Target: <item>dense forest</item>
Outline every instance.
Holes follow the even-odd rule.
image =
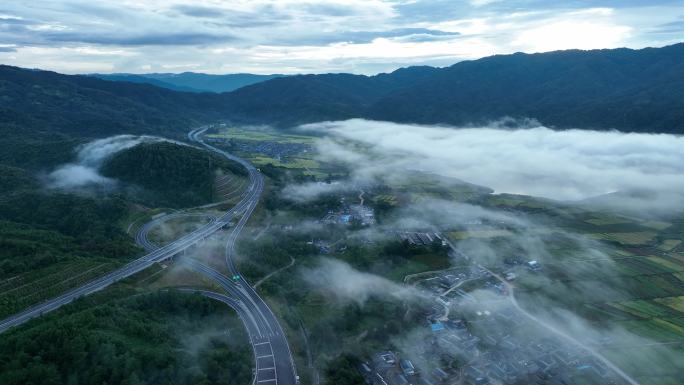
[[[201,98],[192,93],[176,92],[146,84],[107,81],[87,76],[69,76],[47,71],[30,70],[0,65],[0,125],[24,131],[59,133],[91,138],[123,133],[137,134],[146,133],[162,133],[181,136],[192,126],[217,119],[225,104],[217,94],[204,94]]]
[[[135,255],[139,251],[130,238],[119,226],[118,222],[127,214],[126,203],[117,197],[97,199],[65,194],[52,194],[40,192],[26,192],[9,195],[0,200],[0,247],[3,251],[0,255],[0,277],[24,272],[75,258],[94,258],[99,257],[125,260]]]
[[[131,203],[139,203],[155,207],[186,207],[210,203],[213,198],[213,181],[217,170],[243,178],[246,172],[240,165],[194,147],[167,142],[141,144],[116,154],[105,162],[102,172],[106,175],[117,179],[119,187],[112,191],[100,191],[84,193],[54,190],[45,187],[38,177],[38,171],[0,164],[0,246],[4,252],[0,254],[0,277],[29,271],[78,258],[111,258],[122,261],[132,257],[139,252],[131,237],[124,232],[121,222],[127,217]],[[26,164],[20,160],[14,163]]]
[[[188,92],[217,92],[215,93],[228,92],[249,85],[272,79],[283,75],[230,74],[211,74],[188,72],[182,73],[162,73],[140,74],[128,74],[124,73],[112,74],[95,74],[91,75],[105,80],[122,81],[137,83],[145,83],[172,90]]]
[[[189,207],[209,203],[214,199],[213,182],[217,171],[245,177],[246,171],[242,166],[209,152],[184,145],[166,142],[140,144],[132,148],[119,152],[106,161],[102,168],[102,173],[106,176],[114,178],[128,185],[126,189],[128,198],[155,207]]]
[[[627,131],[671,133],[684,133],[684,43],[667,47],[637,50],[621,49],[588,51],[572,50],[533,54],[498,55],[473,61],[465,61],[444,69],[433,77],[415,86],[391,93],[370,108],[366,116],[374,119],[418,123],[441,123],[458,124],[481,123],[506,117],[537,119],[543,124],[560,128],[607,129],[614,128]]]
[[[0,164],[35,171],[43,171],[58,164],[65,163],[71,160],[74,148],[86,140],[81,137],[25,128],[21,128],[11,125],[0,125],[0,160]]]
[[[24,327],[7,331],[0,340],[0,383],[7,385],[73,385],[112,384],[133,385],[182,384],[205,385],[219,384],[244,385],[251,381],[252,353],[243,326],[236,315],[223,304],[197,295],[166,292],[139,294],[127,289],[114,289],[78,301],[54,313],[33,321]]]
[[[120,196],[93,197],[62,193],[46,190],[32,172],[20,168],[0,165],[0,250],[0,277],[21,273],[76,258],[112,258],[122,260],[135,255],[138,251],[131,239],[120,227],[119,223],[128,213],[127,203]]]
[[[346,74],[305,75],[275,79],[242,88],[229,94],[232,116],[256,123],[273,123],[285,126],[333,119],[364,118],[409,123],[466,125],[481,124],[507,117],[536,119],[543,124],[559,128],[618,129],[626,131],[684,133],[684,43],[661,48],[597,50],[589,51],[572,50],[533,54],[498,55],[477,60],[460,62],[445,68],[413,67],[371,77]]]

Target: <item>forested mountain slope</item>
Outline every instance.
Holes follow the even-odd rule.
[[[137,83],[146,83],[161,87],[178,91],[195,92],[212,92],[219,93],[232,91],[245,86],[284,76],[284,75],[233,74],[211,74],[188,72],[182,73],[160,73],[138,74],[96,74],[90,75],[108,80],[125,81]]]
[[[684,43],[663,48],[636,50],[625,49],[586,51],[572,50],[530,55],[526,54],[502,55],[456,64],[439,72],[433,77],[415,86],[392,93],[373,105],[365,115],[370,118],[403,122],[464,124],[482,122],[506,116],[536,118],[544,124],[562,128],[572,127],[605,129],[616,128],[629,131],[684,132]]]
[[[201,121],[208,121],[224,115],[225,103],[215,94],[206,94],[199,98],[193,93],[176,92],[146,84],[107,81],[87,76],[71,76],[45,71],[30,70],[0,65],[0,125],[19,131],[62,133],[81,136],[94,137],[123,133],[165,133],[184,132],[191,126]]]
[[[214,198],[213,182],[216,174],[219,170],[225,174],[230,174],[242,176],[246,175],[244,168],[215,154],[188,146],[167,142],[144,143],[118,153],[106,161],[102,168],[102,172],[105,176],[114,178],[131,187],[127,189],[129,194],[128,198],[152,206],[188,207],[210,203]]]
[[[559,128],[616,129],[630,131],[684,133],[684,43],[666,47],[637,50],[623,49],[584,51],[575,50],[533,54],[500,55],[472,61],[465,61],[446,68],[412,67],[374,76],[343,74],[302,75],[275,78],[222,94],[178,92],[145,84],[107,81],[87,76],[69,76],[0,65],[0,126],[15,131],[46,131],[93,137],[119,133],[160,133],[179,136],[189,127],[200,123],[222,119],[238,123],[268,124],[283,127],[324,120],[367,118],[390,121],[435,124],[478,124],[506,117],[538,119],[542,124]]]

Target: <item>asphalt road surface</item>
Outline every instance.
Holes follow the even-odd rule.
[[[211,222],[215,221],[216,217],[208,214],[196,212],[183,212],[181,211],[168,214],[154,219],[142,225],[136,235],[135,239],[137,244],[145,249],[145,251],[150,252],[159,248],[158,245],[148,239],[149,232],[154,228],[161,225],[165,222],[172,219],[179,218],[193,217],[202,219],[206,219]]]
[[[203,142],[199,136],[207,129],[199,129],[189,133],[189,139],[201,144],[210,150],[241,164],[248,170],[250,183],[245,196],[255,198],[247,200],[247,204],[240,208],[241,217],[229,234],[225,249],[225,261],[233,276],[229,278],[217,271],[191,258],[186,258],[182,260],[188,267],[215,281],[235,300],[240,308],[238,312],[246,325],[255,354],[256,364],[256,373],[254,381],[255,385],[293,385],[298,384],[298,378],[290,348],[283,330],[277,318],[265,302],[245,279],[240,275],[234,262],[235,248],[235,242],[257,205],[260,196],[263,190],[263,177],[255,167],[244,160]]]

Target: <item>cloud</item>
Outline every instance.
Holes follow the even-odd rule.
[[[89,185],[110,185],[114,183],[114,180],[103,176],[98,173],[96,169],[87,166],[76,164],[65,164],[48,175],[50,181],[49,186],[55,188],[61,188],[65,189],[72,188],[81,187]]]
[[[344,191],[348,191],[353,188],[347,183],[341,183],[336,181],[331,183],[317,182],[310,182],[302,184],[295,184],[287,185],[282,191],[283,198],[298,202],[305,202],[316,198],[322,195]]]
[[[398,28],[396,29],[369,31],[338,31],[318,34],[309,38],[298,39],[295,41],[285,38],[282,43],[289,45],[297,45],[299,46],[308,44],[317,45],[337,43],[343,43],[366,44],[371,43],[377,39],[389,39],[397,41],[420,41],[427,42],[427,41],[452,39],[460,35],[460,32],[450,31],[443,31],[434,29],[422,28]]]
[[[383,277],[369,273],[359,271],[342,261],[329,258],[322,258],[317,266],[312,268],[300,268],[300,275],[305,282],[314,289],[341,303],[349,303],[354,302],[362,306],[370,297],[390,298],[408,300],[420,298],[422,294],[413,288],[395,283]]]
[[[487,209],[483,207],[466,203],[455,202],[446,200],[429,198],[425,198],[421,200],[400,208],[395,215],[397,220],[389,225],[398,228],[421,229],[430,228],[453,228],[456,226],[465,226],[485,222],[495,224],[498,226],[505,226],[528,227],[529,223],[520,217],[516,217],[504,212]]]
[[[666,23],[659,25],[654,28],[654,32],[659,33],[681,33],[684,29],[684,18],[676,21]]]
[[[633,31],[631,27],[609,23],[600,23],[588,21],[558,21],[532,28],[521,33],[513,40],[512,45],[520,47],[529,52],[542,52],[569,49],[589,49],[612,48],[620,47]]]
[[[224,9],[216,7],[204,6],[190,5],[180,4],[172,7],[172,9],[176,10],[184,15],[196,17],[207,18],[217,18],[225,16],[226,14]]]
[[[106,72],[192,71],[217,73],[236,72],[274,73],[335,72],[378,73],[414,64],[449,65],[458,61],[523,50],[527,51],[624,46],[635,48],[670,44],[678,40],[675,32],[662,32],[675,28],[684,7],[672,1],[606,2],[601,13],[584,2],[540,1],[478,1],[424,0],[405,1],[383,0],[266,0],[186,1],[182,0],[131,2],[69,0],[61,2],[38,0],[33,2],[9,2],[0,9],[0,41],[17,47],[0,51],[0,60],[8,64],[33,68],[38,67],[70,73],[99,71]],[[96,55],[97,49],[125,51],[126,55]]]
[[[479,7],[484,6],[502,1],[503,0],[470,0],[470,4],[476,7]]]
[[[97,34],[87,34],[58,31],[42,35],[46,40],[54,42],[73,42],[104,45],[133,46],[148,46],[153,45],[157,46],[170,45],[179,46],[212,44],[222,42],[229,42],[235,40],[235,37],[229,34],[216,34],[193,32],[189,32],[149,33],[137,35],[119,35]]]
[[[684,190],[684,137],[664,134],[644,134],[603,131],[574,130],[556,131],[540,126],[518,129],[506,129],[495,126],[467,128],[409,125],[355,119],[349,121],[312,124],[303,127],[327,133],[333,137],[320,143],[320,151],[325,160],[336,158],[351,165],[355,177],[367,179],[391,170],[419,170],[457,179],[494,189],[498,193],[524,194],[560,200],[579,200],[619,191],[654,191],[660,193],[678,193]],[[350,140],[372,147],[363,151],[353,148],[344,143]]]
[[[76,162],[63,165],[54,170],[46,177],[48,187],[60,189],[77,189],[90,186],[111,186],[115,184],[115,180],[102,176],[98,170],[105,160],[118,152],[135,146],[141,143],[148,142],[160,141],[165,139],[147,136],[119,135],[115,136],[96,140],[83,145],[77,149],[77,157]]]

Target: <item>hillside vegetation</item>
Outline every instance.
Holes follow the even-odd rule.
[[[172,91],[146,84],[107,81],[87,76],[71,76],[45,71],[30,70],[7,66],[0,66],[0,125],[31,136],[29,130],[36,132],[62,133],[84,137],[94,137],[125,133],[166,133],[170,135],[186,132],[188,128],[202,121],[208,121],[218,117],[217,113],[223,108],[224,104],[210,93],[198,98],[196,94]]]
[[[123,259],[134,255],[137,251],[131,240],[120,228],[119,221],[127,215],[127,204],[117,196],[97,198],[45,191],[33,174],[23,169],[0,165],[0,255],[0,278],[29,271],[56,263],[81,258],[106,258]]]
[[[237,175],[246,175],[246,171],[239,165],[209,152],[192,147],[168,142],[144,143],[118,153],[108,160],[102,167],[102,173],[106,176],[114,178],[131,186],[127,191],[129,198],[151,206],[188,207],[209,203],[214,199],[213,181],[217,171]]]
[[[244,385],[250,382],[252,354],[239,319],[230,313],[225,305],[199,296],[169,292],[138,295],[128,290],[118,289],[83,299],[57,312],[33,321],[30,326],[11,330],[5,333],[0,341],[0,383],[7,385],[114,384],[138,385],[149,384],[187,384],[208,385],[219,384]],[[230,330],[227,339],[225,330]]]
[[[498,55],[477,60],[460,62],[443,69],[413,67],[371,77],[343,74],[308,75],[276,79],[246,87],[229,94],[232,116],[254,122],[288,125],[318,121],[358,117],[408,123],[480,124],[506,117],[538,119],[542,124],[559,128],[621,129],[626,131],[684,133],[684,43],[667,47],[637,50],[623,49],[584,51],[575,50],[533,54]]]
[[[179,135],[193,125],[223,119],[239,123],[267,124],[284,127],[324,120],[362,118],[415,123],[478,124],[506,117],[537,119],[543,124],[559,128],[619,129],[627,131],[684,133],[684,43],[660,48],[580,51],[574,50],[534,54],[498,55],[477,60],[460,62],[446,68],[412,67],[374,76],[343,74],[306,75],[279,77],[249,85],[228,93],[190,93],[125,81],[106,81],[90,76],[70,76],[0,65],[0,125],[21,131],[28,129],[93,137],[118,133],[161,133],[167,135]]]
[[[171,73],[129,74],[124,73],[116,74],[97,74],[91,75],[105,80],[124,81],[136,83],[145,83],[178,91],[193,92],[229,92],[242,87],[279,77],[285,76],[283,75],[230,74],[219,75],[189,72],[179,73],[181,74]]]
[[[629,131],[683,133],[684,129],[684,43],[664,48],[636,50],[624,49],[588,51],[573,50],[536,54],[501,55],[456,64],[439,72],[433,77],[413,87],[393,92],[371,107],[365,116],[376,119],[404,122],[461,124],[484,122],[506,116],[535,118],[546,125],[562,128],[574,127],[603,129],[616,128]]]

